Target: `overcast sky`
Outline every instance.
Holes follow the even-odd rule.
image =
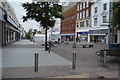
[[[27,31],[32,28],[33,29],[37,29],[37,30],[41,29],[39,28],[39,24],[33,20],[29,20],[29,21],[23,23],[22,16],[25,15],[25,11],[23,7],[22,8],[21,4],[27,2],[32,2],[32,0],[7,0],[11,5],[14,9],[15,10],[16,16],[21,25],[23,26],[26,31]],[[65,2],[68,0],[60,0],[61,2],[64,1],[62,2],[66,1]],[[68,6],[68,3],[67,4]]]
[[[27,31],[32,28],[35,29],[39,29],[39,24],[33,20],[28,20],[28,21],[23,23],[22,16],[25,15],[25,11],[23,7],[22,8],[21,4],[27,1],[23,0],[25,1],[21,0],[23,1],[18,0],[20,1],[17,1],[13,0],[15,1],[10,0],[10,3],[13,8],[14,8],[16,15],[17,18],[20,23],[24,28],[26,31]],[[28,1],[30,0],[26,0]]]

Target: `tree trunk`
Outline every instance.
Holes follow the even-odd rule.
[[[47,42],[47,27],[46,25],[45,34],[45,51],[48,51]]]

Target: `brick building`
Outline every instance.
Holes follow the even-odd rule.
[[[64,13],[62,13],[64,17],[64,20],[61,21],[61,32],[60,30],[61,35],[61,39],[65,41],[73,41],[75,38],[75,29],[76,15],[76,5],[74,5],[74,6],[62,12]]]

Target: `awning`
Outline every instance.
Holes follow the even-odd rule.
[[[72,33],[70,34],[61,34],[61,36],[73,36],[75,34]]]
[[[90,32],[77,32],[77,34],[88,34]]]

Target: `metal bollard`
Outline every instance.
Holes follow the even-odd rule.
[[[106,51],[104,51],[103,60],[103,66],[106,67],[107,56],[106,55]]]
[[[73,48],[76,48],[76,43],[73,43]]]
[[[72,69],[76,69],[76,53],[74,51],[72,61]]]
[[[49,48],[48,52],[50,53],[51,47],[51,43],[49,41]]]
[[[37,72],[38,72],[38,53],[35,53],[35,61],[34,65],[35,63],[34,67],[34,71]]]

